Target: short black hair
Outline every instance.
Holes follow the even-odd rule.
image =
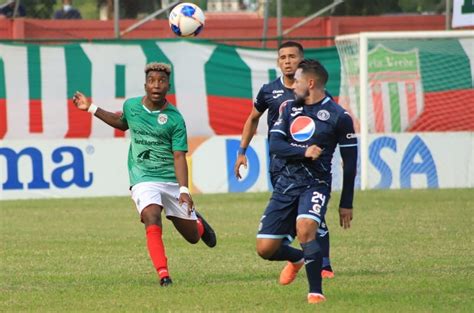
[[[309,73],[315,75],[319,80],[322,84],[323,88],[325,86],[329,78],[329,74],[325,68],[319,61],[311,59],[304,59],[299,63],[298,68],[303,70],[301,71],[306,74]]]
[[[304,51],[303,47],[300,43],[293,41],[287,41],[283,43],[278,47],[278,51],[283,48],[293,47],[297,48],[302,56],[304,55]]]

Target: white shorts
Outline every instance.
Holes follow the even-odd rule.
[[[167,218],[171,216],[189,220],[196,220],[197,218],[194,210],[189,216],[188,213],[187,207],[179,204],[179,187],[178,183],[160,182],[142,182],[144,183],[139,183],[133,186],[131,190],[131,194],[132,198],[135,203],[138,212],[140,216],[144,208],[152,204],[156,204],[163,207]]]

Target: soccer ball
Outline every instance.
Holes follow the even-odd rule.
[[[202,30],[204,26],[205,20],[205,16],[203,12],[197,5],[190,3],[182,3],[173,8],[169,16],[169,24],[171,29],[177,36],[184,37],[190,37],[197,36]]]

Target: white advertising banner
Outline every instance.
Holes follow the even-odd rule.
[[[453,0],[453,11],[452,26],[453,28],[470,26],[474,26],[474,0]]]
[[[127,171],[128,139],[72,139],[70,140],[8,140],[0,143],[0,199],[52,198],[57,197],[85,197],[129,195],[128,173]],[[474,133],[466,132],[454,133],[414,133],[369,135],[369,189],[426,188],[458,188],[474,187]],[[271,185],[268,175],[268,145],[264,136],[256,136],[247,151],[248,169],[241,168],[243,177],[240,181],[234,176],[233,169],[240,141],[238,136],[215,136],[206,138],[193,138],[189,140],[191,149],[188,154],[191,186],[192,193],[258,192],[271,190]],[[333,190],[339,190],[342,184],[342,162],[337,152],[333,161]],[[356,189],[361,185],[356,177]]]
[[[461,132],[453,133],[423,133],[417,134],[407,133],[392,135],[369,135],[369,170],[368,175],[369,189],[451,188],[457,188],[474,187],[474,133]]]
[[[128,181],[127,163],[128,145],[129,139],[97,139],[91,140],[81,139],[79,140],[39,140],[35,141],[21,140],[3,141],[0,145],[0,199],[54,198],[59,197],[89,197],[127,195],[129,186]]]

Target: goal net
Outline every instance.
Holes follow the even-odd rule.
[[[356,122],[356,128],[360,135],[361,171],[361,186],[364,190],[367,185],[368,134],[416,132],[474,131],[474,91],[473,87],[474,67],[474,30],[466,31],[386,32],[362,33],[335,37],[341,64],[341,84],[339,103],[350,111]]]

